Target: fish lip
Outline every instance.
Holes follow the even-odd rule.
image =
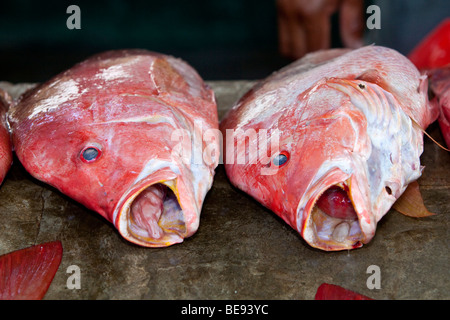
[[[339,169],[337,168],[331,170],[326,174],[317,180],[308,190],[305,194],[312,192],[309,197],[302,211],[302,200],[300,200],[297,210],[297,221],[301,222],[297,227],[304,240],[311,246],[315,248],[327,251],[336,251],[353,249],[362,247],[364,243],[368,243],[368,237],[361,223],[364,216],[360,207],[355,205],[352,193],[353,176],[345,173]],[[360,236],[355,240],[340,242],[321,239],[318,234],[312,215],[317,201],[326,190],[333,186],[341,186],[346,184],[349,188],[348,194],[357,215],[357,220],[352,221],[350,225],[350,230],[355,230],[351,228],[359,227]],[[334,227],[343,222],[350,223],[346,220],[341,219],[341,223],[337,221],[340,218],[331,218],[337,220],[333,221]]]
[[[123,194],[115,208],[113,218],[114,223],[120,234],[127,240],[138,245],[146,247],[166,247],[174,244],[183,242],[187,232],[165,232],[165,235],[160,239],[156,239],[152,241],[149,239],[146,240],[133,234],[129,228],[129,213],[131,204],[140,193],[152,185],[161,183],[169,187],[176,196],[179,204],[181,206],[180,196],[177,189],[178,175],[171,170],[163,169],[152,173],[135,183]],[[185,225],[185,230],[187,229]]]

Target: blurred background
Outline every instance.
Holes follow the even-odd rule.
[[[21,82],[42,82],[93,54],[106,50],[124,48],[143,48],[180,57],[191,64],[205,80],[258,79],[264,77],[293,60],[280,52],[278,27],[277,0],[168,0],[126,1],[122,0],[80,1],[44,1],[17,0],[2,2],[0,14],[0,81]],[[391,47],[405,54],[444,18],[450,16],[449,0],[355,0],[362,2],[362,20],[364,43],[374,43]],[[367,6],[377,4],[381,10],[381,30],[367,30],[365,22],[370,15],[365,12]],[[343,47],[339,31],[339,9],[329,13],[331,29],[330,47]],[[69,30],[65,24],[71,14],[66,13],[68,6],[73,4],[78,5],[81,11],[81,29]],[[309,0],[312,6],[315,1]],[[327,0],[316,0],[321,3]]]

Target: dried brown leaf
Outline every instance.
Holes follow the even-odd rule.
[[[435,213],[431,213],[425,206],[423,200],[420,190],[418,182],[414,181],[415,182],[410,183],[407,188],[399,199],[394,203],[393,208],[399,212],[407,216],[411,217],[420,218],[435,215]]]

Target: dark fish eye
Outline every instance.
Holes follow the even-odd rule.
[[[276,166],[281,166],[285,164],[289,159],[289,157],[288,153],[284,152],[281,153],[275,156],[273,160],[273,164]]]
[[[92,146],[85,148],[81,153],[81,159],[85,162],[92,162],[99,158],[100,154],[101,156],[101,152],[98,148]]]

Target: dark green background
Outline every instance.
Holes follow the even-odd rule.
[[[278,55],[277,45],[276,13],[274,0],[215,1],[211,0],[185,1],[181,0],[163,1],[44,1],[19,0],[2,3],[0,15],[0,79],[14,82],[31,81],[42,81],[90,55],[104,50],[124,48],[143,48],[179,56],[191,63],[206,79],[256,78],[262,76],[287,62]],[[66,26],[66,21],[70,14],[65,13],[70,4],[77,4],[81,10],[81,30],[69,30]]]
[[[2,2],[0,9],[0,80],[15,82],[32,82],[43,81],[91,55],[106,50],[124,48],[143,48],[178,56],[190,63],[206,80],[255,79],[263,77],[291,61],[279,56],[278,47],[275,0],[168,0],[126,1],[120,0],[104,1],[49,1],[13,0]],[[405,54],[443,18],[450,15],[450,0],[365,0],[365,8],[373,2],[381,7],[382,29],[378,31],[366,30],[366,42],[389,46]],[[70,4],[77,4],[81,10],[81,30],[69,30],[66,26],[66,21],[70,15],[65,12]],[[335,14],[334,18],[333,47],[340,46]]]

